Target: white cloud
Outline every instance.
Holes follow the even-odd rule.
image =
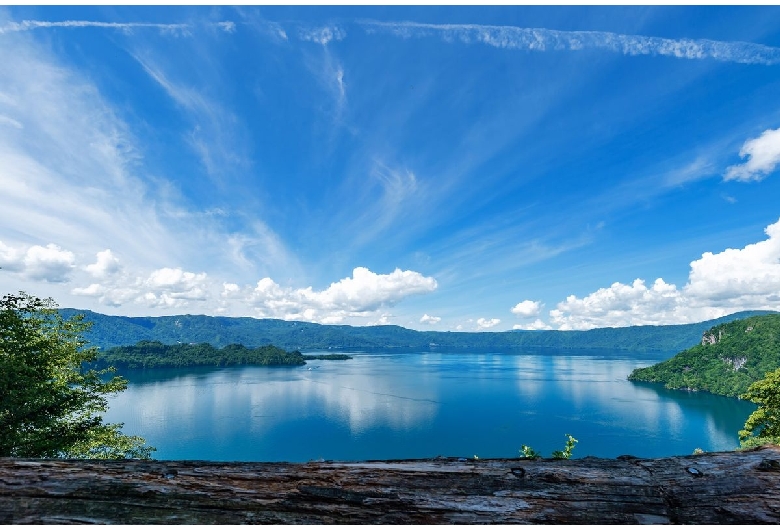
[[[766,227],[767,239],[738,249],[727,249],[719,253],[705,252],[700,259],[691,262],[688,281],[682,290],[658,277],[650,288],[642,279],[637,279],[630,285],[617,282],[606,288],[602,288],[582,298],[571,295],[549,312],[551,324],[558,329],[589,329],[599,327],[670,324],[695,322],[718,317],[739,311],[762,309],[776,310],[780,308],[780,220]]]
[[[551,322],[557,328],[563,330],[653,324],[661,322],[673,322],[678,315],[675,311],[679,309],[681,295],[674,284],[667,284],[659,277],[649,289],[643,279],[636,279],[630,286],[617,281],[607,288],[602,288],[581,299],[571,294],[565,301],[559,303],[555,310],[550,311]]]
[[[229,298],[239,296],[241,289],[237,284],[233,283],[229,283],[225,282],[223,285],[222,298]]]
[[[102,283],[93,282],[86,287],[77,287],[71,290],[71,294],[97,298],[101,304],[117,307],[127,304],[131,304],[155,308],[176,308],[191,307],[193,303],[203,303],[218,298],[212,294],[217,290],[205,273],[192,273],[179,268],[162,268],[153,271],[146,276],[136,274],[120,273],[117,262],[112,260],[113,256],[103,253],[103,263],[114,271],[97,277],[101,279]],[[102,263],[100,258],[94,266]],[[229,290],[228,283],[224,290]]]
[[[185,136],[192,149],[200,158],[203,166],[209,176],[218,181],[222,180],[226,174],[247,169],[252,165],[241,138],[239,120],[233,112],[213,98],[207,96],[204,90],[198,90],[181,79],[176,78],[157,63],[149,53],[132,55],[147,73],[185,113],[192,127]],[[205,61],[199,67],[204,68]],[[167,70],[174,70],[173,65]]]
[[[8,125],[13,127],[17,129],[22,129],[24,128],[23,124],[18,121],[14,119],[4,115],[0,115],[0,125]]]
[[[764,229],[769,239],[748,245],[741,249],[728,249],[716,254],[705,252],[700,259],[691,263],[691,270],[685,290],[686,296],[698,305],[709,305],[718,307],[763,308],[780,308],[780,220]]]
[[[24,252],[20,249],[8,246],[1,241],[0,242],[0,268],[10,271],[15,272],[21,271],[23,267],[22,263]]]
[[[657,55],[696,60],[706,59],[747,64],[775,65],[780,63],[780,48],[744,42],[729,42],[700,39],[673,39],[595,31],[561,31],[542,28],[532,28],[467,24],[428,24],[412,22],[384,22],[365,20],[360,22],[371,32],[385,31],[403,38],[436,36],[447,42],[458,40],[466,44],[479,43],[498,48],[527,50],[532,51],[602,49],[625,55]]]
[[[299,29],[299,39],[306,41],[315,42],[325,46],[330,42],[343,40],[346,36],[346,31],[337,26],[312,29]]]
[[[780,163],[780,129],[766,130],[759,137],[748,140],[743,144],[739,154],[741,158],[748,157],[747,161],[742,164],[731,166],[725,171],[724,180],[753,181],[760,181],[774,171]]]
[[[164,32],[176,32],[187,33],[191,25],[178,23],[172,24],[148,23],[140,23],[136,22],[124,23],[107,22],[78,20],[60,21],[47,21],[25,20],[21,22],[8,22],[0,27],[0,34],[27,31],[44,28],[81,28],[92,27],[114,29],[129,31],[135,29],[149,28],[158,29]]]
[[[134,174],[139,168],[140,155],[135,146],[135,139],[101,96],[96,86],[77,72],[61,65],[51,53],[31,43],[28,36],[5,35],[0,50],[0,109],[18,122],[24,124],[24,128],[0,127],[0,225],[4,234],[14,234],[15,241],[31,243],[53,242],[80,255],[91,254],[110,245],[138,261],[153,260],[175,251],[179,245],[161,225],[154,205],[149,199],[149,190]]]
[[[93,277],[102,278],[116,274],[122,269],[118,258],[115,257],[110,249],[107,249],[96,254],[97,260],[96,262],[85,267],[86,271],[90,273]]]
[[[228,33],[234,33],[236,30],[236,26],[235,22],[229,21],[221,21],[223,22],[218,22],[216,25]]]
[[[542,305],[539,301],[524,300],[516,305],[511,309],[511,312],[521,317],[525,318],[529,318],[537,316],[541,313]]]
[[[152,272],[144,284],[150,289],[145,295],[147,300],[161,300],[164,305],[171,305],[170,300],[206,300],[207,282],[207,274],[187,272],[179,268],[162,268]]]
[[[488,329],[494,327],[500,323],[500,319],[496,318],[489,319],[481,318],[477,318],[477,325],[478,329]]]
[[[429,314],[425,314],[420,318],[419,323],[431,324],[431,325],[439,323],[442,319],[440,317],[432,316],[427,315]]]
[[[40,281],[52,283],[62,283],[68,281],[71,273],[75,267],[75,256],[72,251],[65,250],[54,244],[49,244],[45,247],[34,245],[24,250],[7,246],[0,241],[0,267],[8,271],[18,273],[22,278],[34,281]]]
[[[553,328],[550,325],[544,322],[540,319],[536,319],[534,322],[527,324],[517,324],[513,326],[513,329],[518,330],[549,330]]]
[[[390,319],[394,316],[390,313],[382,313],[377,320],[371,321],[366,324],[369,326],[382,326],[392,324]]]
[[[24,265],[24,275],[33,280],[52,282],[64,282],[69,279],[69,275],[75,266],[75,257],[73,253],[62,249],[58,246],[53,244],[49,244],[45,247],[34,245],[28,249],[23,261]]]
[[[326,290],[316,291],[310,287],[295,289],[282,287],[269,278],[262,278],[248,295],[247,303],[256,309],[257,316],[330,323],[342,322],[346,317],[369,316],[383,308],[392,307],[409,296],[431,292],[438,287],[435,279],[423,276],[417,272],[396,270],[389,274],[377,274],[364,267],[358,267],[353,270],[353,276],[333,283]]]

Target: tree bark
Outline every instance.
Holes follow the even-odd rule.
[[[780,523],[780,447],[767,446],[753,450],[650,459],[626,456],[615,459],[586,458],[573,460],[481,459],[436,458],[427,460],[287,463],[230,463],[195,461],[81,460],[36,460],[0,459],[0,524],[114,523],[119,524],[230,524],[253,523],[293,524],[312,523],[339,524],[616,524],[666,523],[699,524]]]

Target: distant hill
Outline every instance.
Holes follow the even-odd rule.
[[[681,352],[672,358],[650,367],[634,370],[628,380],[664,383],[667,388],[701,390],[723,395],[736,397],[744,393],[751,383],[765,377],[766,373],[780,367],[780,314],[761,315],[716,325],[707,331],[697,345]]]
[[[770,312],[766,311],[743,312],[696,324],[605,328],[583,331],[436,332],[411,330],[398,326],[364,326],[328,325],[271,319],[258,319],[247,317],[215,317],[199,315],[189,315],[154,317],[130,317],[105,315],[90,311],[65,308],[60,310],[65,318],[82,313],[93,325],[86,337],[92,345],[105,349],[117,346],[134,345],[140,341],[158,341],[165,344],[190,343],[208,343],[217,348],[238,343],[250,348],[271,344],[286,350],[401,348],[422,350],[437,349],[460,350],[504,350],[522,348],[593,349],[615,349],[646,352],[654,351],[667,352],[680,351],[700,342],[703,333],[717,324]]]

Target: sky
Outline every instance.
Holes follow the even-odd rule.
[[[267,318],[354,325],[392,324],[420,330],[456,331],[570,329],[698,322],[743,310],[780,308],[780,7],[390,6],[167,7],[151,6],[0,6],[0,294],[24,291],[68,307],[126,316],[197,314]]]

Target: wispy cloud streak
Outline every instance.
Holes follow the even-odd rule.
[[[108,22],[78,20],[58,21],[47,21],[25,20],[20,22],[10,22],[0,27],[0,34],[6,33],[27,31],[44,28],[84,28],[89,27],[106,28],[124,30],[130,30],[138,28],[148,28],[159,29],[163,31],[176,31],[185,32],[191,28],[191,24],[181,23],[169,23],[171,24],[131,22],[126,23]]]
[[[180,35],[190,35],[195,26],[189,23],[157,23],[135,22],[110,22],[79,20],[53,21],[25,20],[19,22],[8,22],[0,26],[0,34],[24,32],[38,29],[57,28],[99,28],[120,30],[128,33],[135,29],[157,29],[164,33]],[[220,21],[209,25],[219,28],[227,33],[234,33],[237,25],[231,21]]]
[[[675,39],[594,31],[562,31],[543,28],[526,28],[510,26],[497,26],[466,24],[430,24],[411,22],[385,22],[369,20],[363,20],[358,23],[371,32],[386,32],[405,38],[438,37],[448,41],[458,40],[467,44],[480,43],[499,48],[539,51],[574,51],[588,49],[602,49],[626,55],[658,55],[686,59],[705,59],[746,64],[775,65],[780,63],[780,48],[745,42],[735,42],[700,39]]]

